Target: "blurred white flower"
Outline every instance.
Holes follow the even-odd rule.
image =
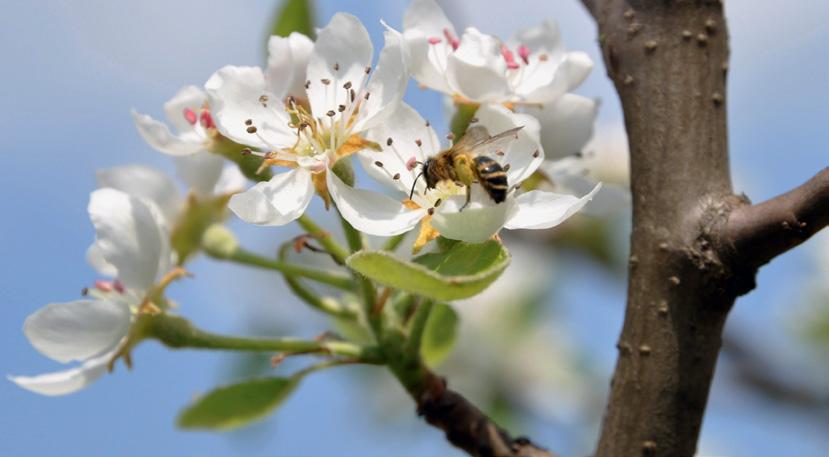
[[[422,221],[420,246],[438,233],[447,238],[472,242],[481,242],[491,237],[504,227],[511,229],[543,229],[555,226],[583,207],[600,187],[596,187],[582,198],[536,190],[519,194],[517,187],[537,169],[544,159],[543,149],[539,143],[539,123],[532,116],[514,113],[500,105],[484,105],[477,111],[478,123],[494,135],[520,126],[515,139],[490,152],[492,159],[506,169],[508,187],[506,201],[496,204],[481,186],[473,186],[471,203],[464,208],[466,190],[464,186],[446,181],[439,182],[435,188],[428,188],[424,180],[418,180],[418,169],[412,164],[423,163],[440,152],[440,143],[434,130],[409,105],[402,105],[388,122],[368,132],[368,138],[383,145],[381,151],[362,151],[357,155],[367,173],[392,189],[407,196],[398,200],[375,192],[349,187],[333,174],[328,174],[329,190],[337,200],[340,212],[355,228],[371,235],[389,236],[406,232]]]
[[[435,0],[414,0],[404,15],[404,36],[411,52],[413,76],[423,85],[451,96],[478,103],[504,103],[541,104],[553,102],[580,84],[586,78],[593,66],[591,59],[583,52],[567,52],[561,42],[558,25],[553,21],[547,21],[538,26],[522,31],[505,42],[469,26],[459,37],[453,26]]]
[[[133,118],[140,134],[152,147],[166,154],[174,156],[186,156],[206,151],[209,147],[210,138],[209,131],[215,127],[212,117],[207,107],[207,96],[201,89],[195,86],[186,86],[164,105],[165,116],[176,130],[174,134],[167,125],[147,115],[132,111]]]
[[[160,209],[147,199],[110,188],[95,190],[91,195],[88,210],[96,232],[96,241],[89,255],[90,264],[103,274],[114,277],[114,281],[97,281],[95,290],[90,291],[90,298],[78,301],[50,304],[30,315],[24,323],[24,333],[34,347],[43,354],[61,363],[82,362],[80,366],[67,370],[29,377],[25,376],[9,376],[10,380],[24,388],[45,395],[63,395],[82,389],[100,377],[128,332],[133,312],[146,302],[148,295],[171,269],[174,263],[174,256],[170,248],[167,223]]]
[[[256,149],[253,153],[265,157],[265,164],[289,167],[290,171],[275,175],[270,181],[260,183],[231,199],[229,207],[243,220],[260,225],[283,225],[299,217],[308,205],[315,191],[327,199],[326,172],[338,160],[370,145],[362,136],[365,131],[386,121],[400,103],[408,81],[406,49],[401,35],[388,27],[385,33],[386,44],[380,55],[376,68],[370,78],[373,48],[367,31],[356,17],[338,12],[327,26],[320,30],[303,71],[304,57],[308,44],[299,37],[271,40],[269,64],[266,75],[257,67],[224,67],[213,75],[205,85],[219,131],[228,138]],[[308,104],[292,93],[299,81],[303,84]],[[293,57],[285,57],[288,49]]]

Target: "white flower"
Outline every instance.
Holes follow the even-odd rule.
[[[143,304],[148,292],[170,271],[173,261],[165,218],[156,205],[145,199],[111,188],[95,190],[91,195],[88,211],[96,232],[95,248],[91,251],[90,262],[101,272],[115,277],[114,282],[100,281],[88,299],[70,302],[49,304],[28,317],[24,325],[24,333],[34,347],[44,355],[62,363],[82,362],[80,366],[68,370],[29,377],[21,376],[8,378],[22,387],[44,395],[63,395],[82,389],[101,376],[129,331],[133,310]]]
[[[505,42],[470,27],[460,37],[435,0],[414,0],[404,15],[404,36],[411,52],[413,75],[421,84],[432,89],[476,103],[507,103],[540,104],[552,102],[579,85],[588,76],[593,64],[589,57],[581,52],[567,52],[561,41],[558,26],[554,21],[547,21],[538,26],[523,31]]]
[[[415,181],[420,167],[411,167],[414,162],[422,163],[440,153],[440,143],[433,129],[409,106],[403,104],[387,123],[370,131],[367,138],[383,145],[382,152],[364,151],[357,155],[363,166],[370,175],[404,195],[400,200],[366,190],[349,187],[332,174],[328,176],[328,187],[339,203],[338,210],[357,229],[372,235],[391,236],[411,230],[422,219],[421,237],[433,238],[437,233],[425,234],[424,230],[434,229],[443,237],[472,242],[481,242],[493,236],[503,227],[510,229],[540,229],[554,227],[583,207],[599,189],[598,185],[582,198],[537,190],[521,193],[517,190],[523,180],[532,175],[545,158],[538,139],[540,125],[532,116],[514,113],[500,105],[484,105],[476,113],[480,123],[493,135],[521,126],[516,139],[507,144],[502,151],[494,152],[491,158],[507,169],[507,181],[510,188],[505,202],[497,204],[489,197],[480,185],[472,185],[472,202],[461,211],[465,201],[465,188],[449,182],[440,182],[435,189],[427,189],[424,180]],[[414,184],[414,191],[411,200],[407,198]]]
[[[275,55],[270,56],[267,74],[254,67],[224,67],[214,74],[205,85],[218,129],[225,136],[239,143],[253,147],[266,158],[265,164],[289,167],[289,171],[275,175],[270,181],[258,183],[247,191],[233,197],[228,207],[245,221],[260,225],[283,225],[302,215],[316,190],[326,199],[325,178],[328,169],[339,159],[370,145],[363,137],[365,131],[384,122],[400,103],[408,81],[406,49],[400,34],[389,28],[385,33],[386,45],[380,54],[376,69],[370,77],[373,48],[367,32],[358,19],[350,15],[339,13],[320,32],[307,61],[303,78],[299,78],[302,59],[282,65],[290,59]],[[307,98],[307,106],[289,90],[302,80]],[[271,40],[270,52],[297,47],[278,39]]]
[[[210,137],[208,132],[215,127],[212,117],[206,105],[207,97],[201,89],[195,86],[186,86],[164,105],[164,110],[168,120],[176,130],[176,134],[172,133],[167,125],[147,115],[132,111],[133,118],[140,134],[152,147],[164,153],[175,156],[186,156],[205,151],[209,146]]]

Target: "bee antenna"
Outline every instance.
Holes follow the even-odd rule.
[[[414,181],[410,192],[409,199],[410,200],[412,199],[416,184],[419,179],[423,176],[424,172],[425,171],[421,171],[416,177]]]

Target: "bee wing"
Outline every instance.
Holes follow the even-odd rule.
[[[485,156],[502,155],[508,144],[516,139],[518,133],[524,126],[520,126],[505,131],[493,136],[488,135],[483,139],[475,143],[468,147],[467,151],[472,154]],[[485,134],[486,132],[485,127],[475,127],[475,129],[481,128]]]
[[[487,140],[491,137],[486,127],[478,125],[468,128],[464,135],[453,145],[452,149],[458,151],[469,150],[475,145],[483,142]]]

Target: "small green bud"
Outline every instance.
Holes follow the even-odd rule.
[[[223,259],[230,258],[239,248],[238,242],[234,234],[221,224],[213,224],[205,231],[202,240],[202,247],[207,254],[213,257]]]

